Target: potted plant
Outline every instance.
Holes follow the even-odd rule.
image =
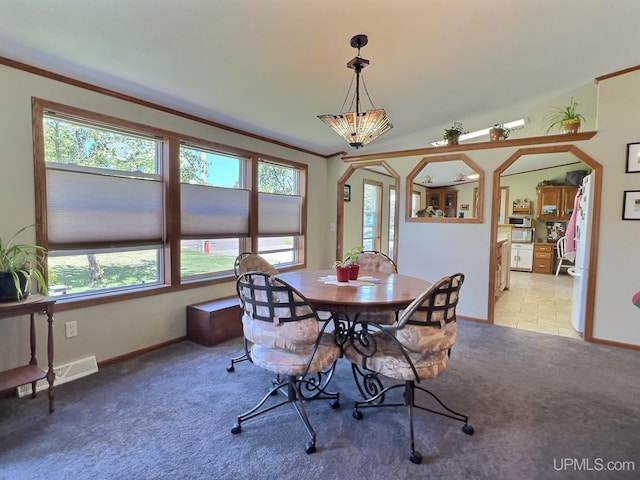
[[[348,282],[350,278],[350,274],[351,266],[348,260],[346,259],[342,261],[338,261],[334,262],[335,271],[336,273],[336,277],[338,282]]]
[[[357,262],[359,253],[361,253],[364,249],[363,245],[352,248],[345,253],[345,258],[341,261],[336,261],[334,264],[336,271],[336,275],[338,282],[346,282],[350,279],[357,279],[359,271],[359,266]]]
[[[496,141],[505,140],[509,137],[510,129],[506,127],[502,124],[495,124],[489,131],[490,141]]]
[[[3,243],[0,237],[0,301],[11,301],[22,300],[30,294],[32,276],[36,281],[40,292],[47,295],[47,287],[42,269],[44,269],[46,251],[42,246],[27,244],[13,244],[18,235],[30,226],[22,228],[11,237],[7,243]]]
[[[451,127],[445,128],[443,136],[444,140],[446,140],[448,145],[457,145],[459,140],[460,135],[467,132],[463,132],[463,127],[461,122],[454,122]]]
[[[562,133],[578,133],[582,121],[587,121],[584,115],[577,112],[578,103],[572,97],[570,100],[569,105],[564,107],[556,107],[542,118],[542,123],[547,126],[545,134],[548,134],[552,129],[557,127]]]
[[[358,278],[359,270],[358,258],[360,253],[364,252],[364,246],[356,246],[347,251],[345,257],[345,261],[348,261],[350,266],[350,279],[355,280]]]
[[[415,213],[419,217],[444,217],[444,212],[440,209],[436,209],[432,206],[430,205],[423,209],[419,210]]]

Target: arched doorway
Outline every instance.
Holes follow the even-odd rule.
[[[591,341],[593,334],[593,321],[594,307],[593,302],[596,284],[597,261],[602,185],[602,176],[603,166],[573,144],[552,146],[524,148],[518,150],[512,155],[494,171],[493,182],[492,221],[491,232],[492,238],[497,238],[498,225],[496,220],[500,214],[500,180],[503,173],[513,164],[523,157],[548,154],[567,153],[590,168],[594,174],[593,185],[593,204],[592,233],[589,239],[589,272],[587,282],[587,299],[585,311],[585,318],[584,341]],[[489,287],[488,317],[490,323],[494,323],[495,306],[494,301],[495,275],[489,274]],[[491,266],[496,264],[496,250],[492,248],[490,254]]]
[[[344,174],[339,178],[337,188],[336,246],[336,259],[342,259],[346,250],[344,246],[346,229],[345,220],[346,186],[355,187],[348,183],[353,174],[363,170],[365,177],[368,171],[370,177],[382,175],[391,179],[389,188],[382,191],[383,201],[386,206],[386,214],[381,226],[388,232],[387,236],[386,247],[380,250],[397,261],[397,242],[399,211],[398,205],[400,182],[400,176],[384,161],[373,161],[350,164]],[[349,188],[349,202],[361,205],[363,198],[357,194],[357,188]],[[392,194],[395,198],[395,208],[391,208],[389,200]],[[357,228],[362,226],[359,222]],[[356,228],[354,225],[348,228]]]

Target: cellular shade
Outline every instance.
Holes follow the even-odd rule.
[[[248,237],[249,191],[241,189],[226,188],[192,184],[181,184],[181,237],[207,238],[226,237]]]
[[[163,239],[163,184],[159,178],[135,178],[66,169],[47,168],[47,214],[48,236],[50,248],[74,247],[79,244],[134,243],[160,244]]]
[[[302,197],[295,195],[288,195],[265,193],[259,193],[259,226],[258,230],[260,235],[299,235],[302,233]]]

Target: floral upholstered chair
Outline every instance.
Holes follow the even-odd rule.
[[[234,262],[234,272],[236,279],[243,273],[250,271],[257,271],[271,274],[275,274],[279,273],[277,269],[271,265],[268,261],[259,255],[249,252],[241,252],[236,258]],[[231,372],[235,371],[235,364],[249,359],[249,350],[246,338],[244,340],[244,352],[241,354],[231,359],[229,368],[228,366],[226,371]],[[241,312],[241,319],[242,317],[242,310]]]
[[[363,251],[358,256],[357,262],[361,270],[375,272],[394,273],[398,272],[396,265],[388,256],[383,253],[376,251]]]
[[[362,418],[361,409],[373,407],[400,406],[408,407],[411,451],[410,460],[414,463],[420,463],[423,457],[414,447],[414,409],[420,409],[464,422],[462,429],[466,434],[473,435],[473,428],[468,423],[468,417],[448,408],[429,390],[416,385],[422,381],[441,375],[447,368],[451,349],[456,339],[456,307],[458,303],[459,292],[464,280],[464,275],[459,273],[451,276],[443,277],[417,298],[402,314],[395,325],[382,325],[369,322],[361,322],[360,328],[354,329],[351,341],[345,344],[344,354],[351,363],[357,386],[365,401],[355,403],[353,415],[357,420]],[[422,392],[435,400],[444,410],[435,410],[416,404],[416,394]],[[391,390],[401,390],[403,395],[401,402],[388,402]],[[404,382],[384,388],[379,375]]]
[[[257,366],[277,374],[272,387],[257,405],[239,416],[231,431],[235,434],[241,433],[241,423],[288,403],[293,404],[312,439],[305,444],[305,452],[310,453],[316,452],[316,434],[307,417],[305,403],[314,400],[329,400],[332,408],[339,408],[339,394],[326,390],[341,352],[334,333],[324,332],[329,322],[320,322],[317,313],[300,293],[285,282],[272,275],[251,271],[240,275],[237,281],[237,290],[243,309],[243,329],[245,338],[250,346],[249,358]],[[284,394],[285,399],[274,405],[263,407],[278,391]]]
[[[377,251],[363,251],[358,256],[357,262],[361,271],[371,272],[394,273],[398,273],[396,265],[387,255]],[[380,324],[392,324],[397,320],[398,312],[373,312],[361,313],[357,318],[360,322],[365,320]]]

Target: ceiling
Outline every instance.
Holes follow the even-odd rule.
[[[385,109],[395,128],[362,149],[362,153],[419,148],[441,138],[443,128],[461,120],[469,131],[521,117],[525,108],[589,83],[596,77],[640,64],[640,50],[636,49],[640,1],[634,0],[597,0],[455,0],[267,0],[61,0],[54,2],[19,0],[3,3],[0,18],[0,56],[133,96],[325,156],[354,150],[316,117],[321,114],[339,113],[352,77],[345,64],[357,53],[348,43],[354,34],[367,33],[370,42],[360,53],[372,63],[363,73],[374,106]]]

